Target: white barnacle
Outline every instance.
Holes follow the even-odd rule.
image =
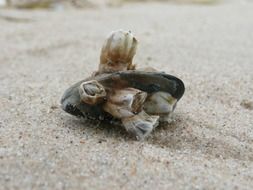
[[[79,87],[79,94],[82,101],[90,105],[95,105],[100,103],[104,101],[106,97],[106,92],[103,86],[95,80],[91,80],[89,81],[83,82]]]
[[[137,41],[136,39],[130,31],[116,30],[118,31],[113,31],[108,37],[104,43],[104,44],[101,50],[100,59],[99,69],[98,73],[105,73],[119,71],[129,70],[133,70],[135,67],[132,63],[133,58],[136,52],[137,46]]]

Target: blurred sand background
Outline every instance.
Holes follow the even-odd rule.
[[[150,189],[253,189],[253,52],[253,2],[248,0],[207,2],[188,1],[176,2],[161,1],[111,3],[95,1],[88,6],[78,7],[68,4],[50,5],[50,9],[16,9],[16,5],[0,8],[0,189]],[[157,128],[143,143],[131,139],[123,129],[95,122],[88,122],[68,115],[59,108],[59,100],[64,90],[70,85],[86,77],[97,68],[101,45],[110,31],[120,28],[133,31],[139,41],[139,45],[135,61],[140,67],[151,66],[179,77],[185,82],[186,90],[184,97],[180,100],[171,124]]]

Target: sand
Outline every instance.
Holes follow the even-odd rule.
[[[243,3],[228,3],[209,6],[205,5],[181,5],[162,3],[130,4],[120,7],[97,9],[58,11],[36,10],[0,10],[0,146],[0,189],[154,189],[253,189],[253,183],[253,41],[253,3],[247,1]],[[131,29],[139,40],[139,45],[135,61],[140,67],[151,66],[179,77],[185,82],[186,90],[184,97],[180,100],[171,124],[157,128],[146,141],[139,142],[128,136],[126,132],[118,127],[81,120],[65,113],[59,108],[59,101],[64,90],[70,85],[86,77],[97,68],[101,45],[110,31],[118,28]]]

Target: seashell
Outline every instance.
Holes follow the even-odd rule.
[[[78,109],[79,105],[90,105],[81,100],[81,97],[79,93],[79,88],[82,83],[88,81],[93,80],[97,81],[101,85],[102,85],[106,92],[112,90],[128,88],[134,88],[145,92],[149,94],[155,93],[161,91],[169,93],[173,98],[177,99],[177,102],[181,98],[184,92],[184,85],[182,81],[174,76],[159,72],[154,72],[132,71],[121,71],[123,72],[118,72],[106,74],[99,75],[92,77],[88,78],[77,83],[68,88],[63,95],[61,100],[62,108],[68,112],[67,105],[73,105]],[[86,112],[87,110],[82,106],[80,112]],[[90,111],[88,108],[88,112]],[[72,114],[75,115],[75,113]]]
[[[149,101],[156,97],[155,95],[166,94],[177,101],[181,98],[184,92],[184,85],[181,80],[173,76],[164,73],[158,72],[130,71],[121,71],[123,72],[118,72],[99,75],[88,78],[75,84],[66,90],[61,100],[62,109],[73,115],[98,120],[102,117],[104,121],[110,121],[114,118],[118,119],[119,123],[126,128],[126,130],[132,133],[136,133],[134,136],[141,138],[148,135],[156,125],[156,120],[159,120],[161,112],[158,107],[154,110],[149,110],[146,103],[146,110],[152,112],[151,118],[142,116],[143,117],[137,116],[144,104],[144,111],[145,109],[145,102],[149,97]],[[89,84],[89,81],[97,81],[92,83],[102,85],[106,93],[106,101],[99,104],[94,103],[94,105],[87,103],[81,99],[82,94],[81,94],[79,89],[81,84]],[[143,130],[143,131],[141,136],[139,130]],[[123,96],[126,95],[130,94],[128,98]],[[151,120],[151,124],[147,122]],[[136,129],[133,128],[136,124]],[[144,117],[143,121],[140,120]],[[138,122],[134,121],[138,119]]]
[[[101,50],[100,59],[99,69],[98,74],[105,73],[119,71],[129,70],[133,70],[135,67],[132,63],[133,58],[136,52],[137,45],[137,41],[136,39],[130,31],[116,30],[118,31],[113,31],[106,40]]]

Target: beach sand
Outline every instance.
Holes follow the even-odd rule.
[[[0,185],[0,189],[153,189],[253,189],[253,40],[253,3],[246,1],[242,3],[228,3],[213,5],[182,5],[163,3],[129,4],[119,7],[78,10],[57,11],[47,10],[22,10],[0,9],[0,16]],[[65,89],[74,83],[89,76],[97,68],[101,45],[110,31],[120,28],[133,31],[140,43],[134,61],[141,67],[151,66],[180,78],[185,82],[186,90],[175,111],[172,124],[159,127],[144,141],[134,141],[122,128],[78,119],[62,111],[59,106],[59,101]]]

